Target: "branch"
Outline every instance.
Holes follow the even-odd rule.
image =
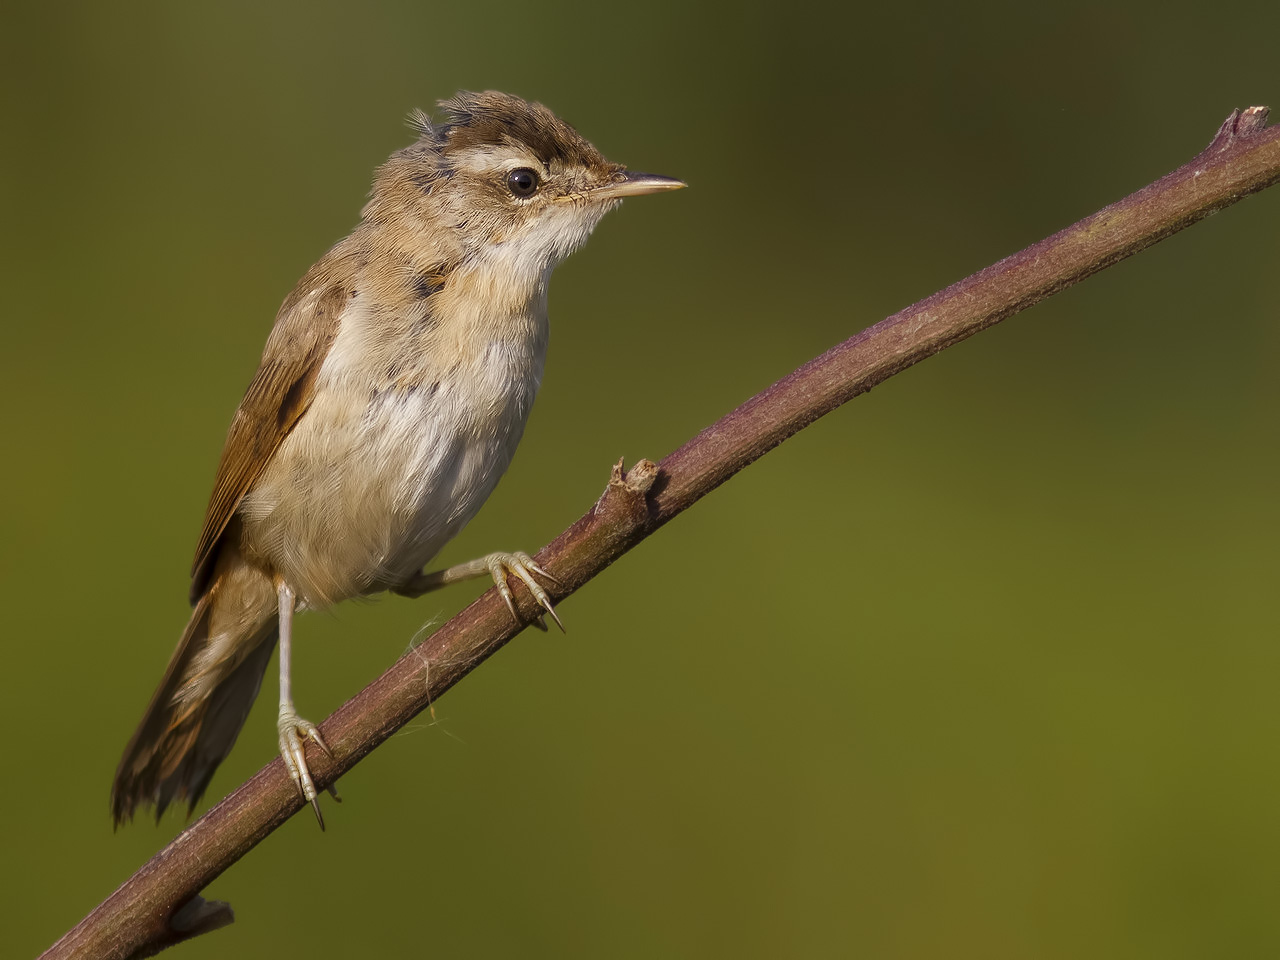
[[[602,497],[590,510],[535,558],[554,572],[561,583],[548,593],[559,600],[577,590],[628,550],[740,470],[813,421],[893,375],[1280,179],[1280,127],[1265,128],[1266,107],[1232,112],[1206,150],[1169,175],[1072,226],[888,318],[828,351],[725,416],[656,465],[643,459],[625,474],[619,462]],[[197,898],[200,891],[304,805],[278,757],[164,848],[43,956],[121,958],[143,956],[231,921],[230,908]],[[336,780],[519,632],[495,590],[489,590],[327,719],[321,728],[335,759],[309,755],[318,788]],[[530,619],[538,610],[526,593],[519,594],[521,615]]]

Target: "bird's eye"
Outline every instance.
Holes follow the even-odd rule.
[[[526,198],[532,196],[538,189],[540,182],[538,174],[534,170],[527,168],[517,168],[507,174],[506,183],[512,195],[517,198]]]

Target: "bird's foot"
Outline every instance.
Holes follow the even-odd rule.
[[[323,831],[324,821],[317,798],[317,792],[306,761],[305,744],[308,739],[314,742],[324,755],[332,761],[332,754],[314,724],[302,718],[290,707],[281,707],[278,718],[278,728],[280,752],[290,776],[304,798],[311,806]],[[328,789],[335,799],[339,799],[332,784]]]
[[[537,574],[554,583],[560,583],[555,577],[535,563],[528,554],[521,552],[509,553],[497,552],[485,556],[484,562],[496,586],[517,623],[522,623],[507,578],[508,574],[513,574],[523,582],[539,604],[564,633],[565,629],[553,606],[547,593],[533,575]],[[541,629],[545,630],[546,626],[541,615],[532,622]]]

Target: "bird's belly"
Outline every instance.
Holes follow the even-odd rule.
[[[395,385],[379,390],[334,387],[317,393],[315,401],[284,441],[239,508],[246,551],[283,578],[306,605],[320,606],[403,583],[433,557],[473,517],[507,468],[524,428],[538,381],[509,383],[502,396],[488,396],[450,382],[412,386]]]

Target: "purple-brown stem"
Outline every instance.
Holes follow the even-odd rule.
[[[656,465],[642,460],[624,475],[620,462],[598,503],[535,558],[561,581],[549,591],[556,600],[572,593],[652,532],[769,450],[831,410],[912,365],[1280,179],[1280,127],[1265,128],[1266,108],[1232,112],[1206,150],[1169,175],[1070,227],[868,328],[787,376],[712,425]],[[200,891],[304,805],[278,757],[178,836],[44,954],[44,958],[143,956],[231,921],[229,906],[197,899]],[[519,632],[496,590],[489,590],[327,719],[320,729],[334,754],[332,762],[315,752],[309,757],[318,788],[333,782]],[[522,616],[533,618],[538,610],[526,592],[518,594]]]

